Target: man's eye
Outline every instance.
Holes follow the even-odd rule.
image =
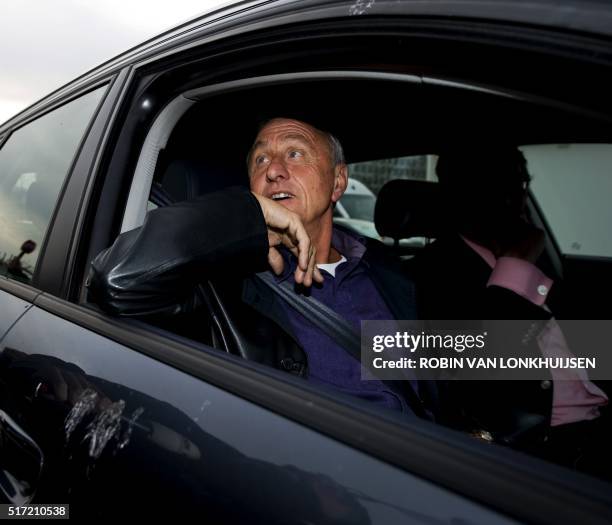
[[[267,159],[266,156],[262,155],[260,155],[255,158],[255,163],[257,166],[261,165],[265,163]]]
[[[291,150],[289,153],[289,158],[293,158],[292,159],[298,158],[302,156],[302,152],[298,150]]]

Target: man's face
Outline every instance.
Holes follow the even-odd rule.
[[[332,206],[342,195],[346,187],[347,178],[345,165],[333,166],[328,142],[322,133],[311,126],[300,121],[287,119],[273,119],[259,133],[252,148],[249,163],[250,189],[256,193],[272,199],[298,214],[307,228],[328,215],[330,222],[333,213]]]

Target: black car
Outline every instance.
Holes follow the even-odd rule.
[[[568,318],[611,319],[612,210],[612,7],[604,1],[404,0],[268,0],[239,2],[193,20],[142,44],[74,80],[0,126],[0,489],[6,504],[70,503],[72,517],[188,516],[210,522],[317,523],[492,523],[496,522],[601,523],[612,521],[612,490],[604,481],[419,418],[403,418],[315,386],[299,378],[240,358],[223,334],[232,334],[232,322],[213,293],[209,306],[215,313],[215,334],[203,334],[196,318],[156,323],[109,316],[88,301],[86,282],[91,261],[121,233],[141,225],[148,210],[229,186],[246,184],[245,157],[259,121],[267,116],[297,114],[338,136],[345,148],[352,175],[376,195],[390,179],[434,180],[435,155],[459,140],[477,147],[494,139],[520,145],[534,173],[530,202],[533,221],[545,230],[548,267],[562,277],[569,291]],[[424,233],[413,240],[383,238],[409,259],[428,242]],[[373,231],[366,216],[356,229]]]

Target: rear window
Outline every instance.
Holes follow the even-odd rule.
[[[376,198],[372,195],[346,194],[342,197],[341,202],[350,217],[357,219],[370,221],[374,221],[374,210]]]
[[[612,237],[609,232],[612,225],[612,207],[609,202],[612,195],[612,144],[553,144],[549,145],[526,146],[521,148],[528,162],[528,168],[532,177],[531,191],[542,211],[561,251],[566,255],[579,256],[612,257]]]

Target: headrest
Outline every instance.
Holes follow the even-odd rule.
[[[379,192],[375,207],[375,225],[379,235],[399,239],[404,239],[414,237],[422,237],[433,238],[438,236],[442,226],[442,207],[440,203],[439,187],[437,183],[415,180],[391,180],[384,185]]]
[[[171,161],[168,165],[161,179],[161,186],[176,202],[191,199],[203,194],[213,192],[231,186],[249,184],[245,166],[242,174],[225,166],[221,166],[199,159],[180,159]]]

